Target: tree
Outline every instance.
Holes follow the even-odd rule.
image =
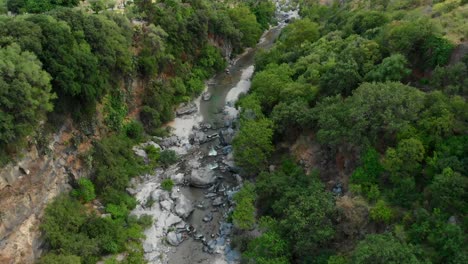
[[[26,51],[22,51],[18,44],[13,44],[0,49],[0,86],[0,148],[6,150],[8,146],[13,148],[36,129],[38,124],[53,107],[51,100],[55,98],[55,94],[51,93],[50,75],[42,69],[42,64],[33,53]]]
[[[394,21],[388,24],[384,34],[383,41],[381,46],[386,47],[393,53],[400,53],[407,57],[417,56],[422,53],[422,47],[426,39],[433,34],[435,30],[432,23],[426,18],[417,18],[417,19],[398,21]]]
[[[367,81],[381,82],[392,81],[396,81],[394,82],[400,81],[411,73],[411,70],[407,67],[408,63],[407,59],[403,55],[399,54],[394,54],[389,57],[383,59],[382,63],[378,65],[372,70],[366,74],[365,79]]]
[[[468,211],[468,179],[459,173],[455,172],[450,168],[445,168],[441,174],[435,176],[435,177],[429,188],[431,196],[431,203],[432,207],[441,209],[445,211],[454,214],[466,214]]]
[[[292,73],[288,65],[284,64],[282,65],[270,64],[265,70],[260,72],[256,74],[252,81],[252,91],[260,102],[263,110],[268,114],[272,109],[280,101],[281,91],[285,88],[287,84],[292,83],[291,77],[290,77]]]
[[[358,86],[362,80],[362,77],[359,73],[359,69],[358,65],[353,59],[346,61],[340,60],[332,67],[323,74],[320,79],[320,84],[321,92],[325,95],[334,95],[341,94],[345,96],[350,95],[353,90],[358,87]]]
[[[41,224],[41,228],[44,232],[45,240],[51,248],[53,252],[59,253],[65,255],[74,255],[79,256],[85,261],[96,260],[94,256],[99,252],[97,241],[90,239],[87,235],[80,232],[87,219],[86,210],[83,205],[76,200],[64,195],[62,195],[55,199],[52,203],[47,206],[44,218]]]
[[[419,114],[424,106],[424,94],[416,89],[399,83],[388,82],[386,83],[365,83],[353,92],[353,95],[343,100],[341,97],[324,98],[313,110],[314,117],[317,121],[319,129],[317,134],[319,141],[332,145],[343,142],[350,142],[356,144],[364,144],[367,142],[375,142],[380,139],[384,139],[391,140],[398,132],[412,124],[418,120]]]
[[[377,222],[390,223],[393,217],[392,209],[386,205],[385,201],[380,199],[370,211],[370,215],[371,219]]]
[[[307,41],[311,43],[315,42],[319,39],[320,35],[318,28],[318,25],[307,18],[297,20],[292,23],[285,28],[282,34],[281,39],[283,44],[289,49],[294,49],[300,47],[300,45]]]
[[[241,123],[241,127],[233,142],[233,146],[235,154],[235,160],[237,164],[250,174],[254,174],[260,171],[266,167],[270,155],[273,150],[272,141],[273,132],[272,127],[272,122],[268,119],[262,119],[258,120],[249,120]]]
[[[390,148],[386,151],[386,156],[383,163],[386,170],[392,173],[393,178],[392,179],[396,184],[400,177],[407,177],[412,176],[419,171],[421,164],[422,160],[423,162],[425,150],[423,144],[418,139],[414,138],[408,138],[410,139],[405,139],[399,142],[396,149]]]
[[[288,259],[289,253],[288,245],[284,239],[274,231],[267,231],[258,237],[249,242],[247,249],[243,254],[243,259],[245,259],[246,263],[265,264],[286,264],[290,263]]]
[[[389,234],[381,234],[377,235],[373,234],[374,235],[367,235],[365,239],[358,244],[352,254],[352,263],[361,264],[378,264],[397,263],[414,264],[421,263],[416,256],[414,247],[410,244],[406,244],[399,241],[396,238]]]
[[[240,44],[241,42],[241,47],[252,47],[256,44],[258,39],[262,33],[261,26],[257,21],[256,17],[248,7],[244,5],[239,5],[229,10],[229,15],[235,27],[238,28],[241,33]]]
[[[252,183],[246,182],[240,191],[234,195],[234,201],[236,202],[236,206],[233,213],[232,217],[234,226],[242,230],[249,230],[253,228],[255,223],[255,205],[254,207],[255,197],[254,186]]]

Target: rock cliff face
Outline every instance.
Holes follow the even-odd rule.
[[[0,263],[8,264],[13,263],[33,263],[41,253],[42,240],[39,230],[40,220],[47,204],[60,193],[70,189],[69,180],[85,174],[81,168],[81,162],[76,158],[78,150],[70,145],[72,126],[68,124],[63,126],[59,132],[53,135],[53,139],[47,148],[48,155],[40,153],[35,145],[28,148],[16,162],[10,164],[0,169]]]

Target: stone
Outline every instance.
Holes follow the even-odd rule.
[[[181,104],[177,110],[176,111],[176,115],[179,116],[191,114],[196,112],[198,109],[196,105],[197,104],[191,103],[184,103],[186,104]]]
[[[217,196],[217,194],[215,193],[209,193],[204,196],[207,198],[213,198]]]
[[[204,92],[202,96],[202,98],[204,101],[208,101],[210,100],[212,96],[211,93],[207,92]]]
[[[178,197],[176,201],[175,210],[174,208],[176,214],[183,218],[187,218],[192,212],[194,209],[194,208],[191,202],[185,195],[181,194],[179,198]]]
[[[201,240],[205,237],[203,236],[205,235],[198,233],[194,235],[194,239],[197,240]]]
[[[216,176],[215,176],[213,171],[207,168],[204,168],[200,169],[196,169],[192,170],[191,175],[189,180],[191,185],[196,187],[205,188],[212,184],[216,181]]]
[[[209,152],[208,155],[209,156],[217,156],[218,154],[216,150],[212,147]]]
[[[224,202],[224,201],[223,197],[217,197],[212,203],[213,206],[219,206],[223,204]]]
[[[175,199],[174,200],[180,197],[181,193],[180,195],[180,189],[178,186],[177,188],[173,188],[170,195],[171,199]]]
[[[220,165],[216,162],[215,162],[208,164],[208,168],[211,170],[217,169],[219,166]]]
[[[226,155],[232,152],[233,150],[232,145],[226,145],[228,146],[224,146],[222,149],[223,154]]]
[[[167,218],[166,218],[164,223],[166,227],[169,227],[182,221],[183,220],[179,217],[171,213],[170,213]]]
[[[169,232],[166,237],[168,243],[173,246],[177,246],[181,244],[183,242],[183,238],[181,233],[177,233],[173,231],[171,232]]]
[[[165,148],[168,148],[177,145],[179,142],[179,138],[176,136],[173,136],[165,138],[161,141],[161,145]]]
[[[207,142],[207,136],[204,132],[200,131],[195,131],[190,137],[190,139],[189,139],[192,144],[202,144],[206,142]]]
[[[209,222],[213,220],[213,213],[209,212],[211,213],[208,213],[207,216],[206,214],[202,220],[205,222]]]
[[[138,146],[133,146],[132,149],[135,154],[136,155],[142,158],[146,161],[147,159],[147,154],[143,149]]]
[[[30,170],[28,169],[24,166],[19,166],[19,170],[24,174],[29,175],[30,174]]]
[[[165,200],[160,202],[161,208],[167,211],[170,211],[172,208],[173,203],[172,202],[168,200]]]
[[[177,173],[179,174],[174,174],[170,176],[171,180],[176,184],[182,184],[184,181],[184,174],[182,173]]]

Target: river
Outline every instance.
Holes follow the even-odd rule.
[[[173,129],[171,137],[163,139],[159,142],[161,148],[173,149],[180,155],[180,161],[166,170],[158,169],[151,174],[142,176],[133,181],[132,191],[139,203],[132,213],[136,215],[148,214],[153,216],[154,224],[145,231],[146,239],[142,243],[148,263],[188,264],[197,263],[240,263],[240,253],[230,248],[230,234],[233,226],[225,221],[229,213],[233,208],[232,197],[242,184],[242,178],[236,174],[230,143],[235,134],[238,112],[234,105],[240,94],[245,93],[249,90],[254,69],[254,56],[258,48],[267,49],[271,47],[283,28],[290,19],[298,17],[297,10],[284,11],[289,2],[277,1],[277,15],[278,25],[267,30],[262,36],[256,48],[249,49],[235,59],[224,73],[219,73],[206,82],[206,91],[212,97],[205,101],[201,96],[193,101],[193,113],[179,116],[169,124]],[[170,177],[177,185],[169,192],[161,190],[161,180]]]

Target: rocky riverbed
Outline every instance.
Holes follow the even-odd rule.
[[[227,220],[228,215],[234,209],[233,196],[242,186],[242,179],[234,163],[231,143],[237,128],[238,111],[234,106],[239,96],[249,90],[254,69],[253,60],[256,49],[250,49],[232,61],[226,71],[215,76],[207,82],[206,91],[193,102],[180,106],[176,112],[177,117],[168,125],[173,128],[171,136],[163,139],[158,138],[146,143],[162,149],[172,149],[181,157],[178,163],[166,169],[157,169],[152,173],[135,179],[128,191],[134,195],[139,203],[132,214],[138,215],[147,214],[153,216],[154,224],[145,231],[146,238],[143,244],[146,259],[151,263],[189,264],[194,263],[239,263],[241,254],[230,247],[230,236],[233,227]],[[288,1],[277,1],[277,15],[278,25],[265,32],[256,47],[269,48],[287,23],[298,16],[297,10],[286,9],[289,5]],[[172,179],[175,185],[171,191],[162,190],[161,183],[164,179]],[[144,146],[136,146],[133,151],[144,158]]]

